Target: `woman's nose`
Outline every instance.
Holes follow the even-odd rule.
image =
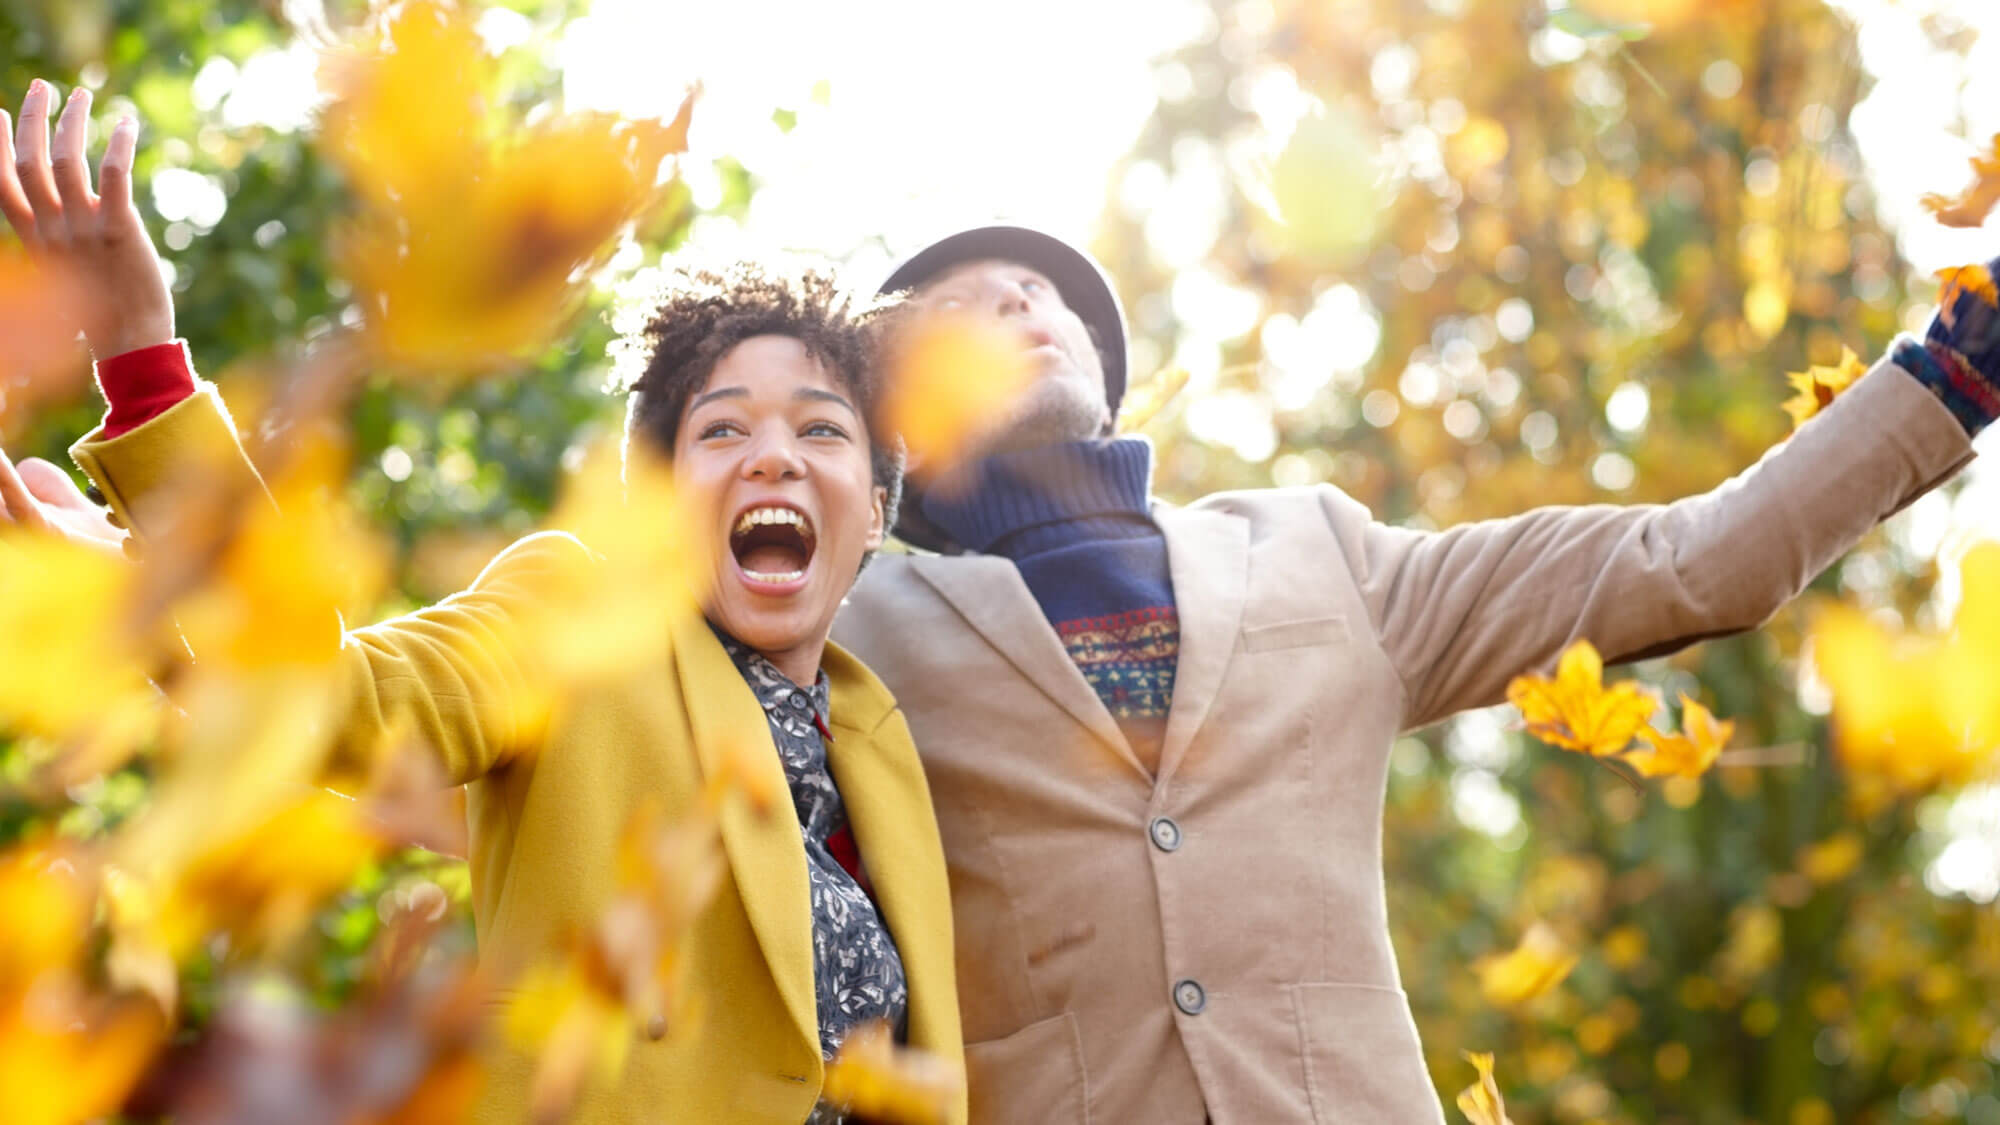
[[[772,428],[760,434],[746,456],[743,466],[744,475],[751,479],[774,480],[796,478],[803,475],[804,464],[796,445],[787,432]]]

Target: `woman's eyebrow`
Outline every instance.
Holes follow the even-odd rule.
[[[794,401],[824,401],[839,404],[858,417],[858,412],[847,398],[834,392],[808,387],[796,390],[793,395]]]
[[[706,392],[696,398],[687,408],[690,413],[711,401],[726,397],[748,397],[749,393],[747,388],[738,386],[718,389]]]

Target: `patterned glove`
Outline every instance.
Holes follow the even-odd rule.
[[[1992,275],[2000,269],[2000,259],[1994,260],[1982,277],[1984,292],[1971,283],[1947,286],[1945,302],[1932,320],[1922,344],[1906,336],[1897,343],[1892,359],[1925,383],[1958,420],[1969,435],[1975,435],[2000,416],[2000,305],[1995,305]]]

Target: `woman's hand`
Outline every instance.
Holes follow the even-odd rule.
[[[0,524],[14,524],[61,536],[77,544],[110,553],[120,553],[125,533],[110,522],[107,510],[91,502],[59,467],[34,457],[23,461],[18,467],[0,450]]]
[[[31,85],[21,109],[18,131],[11,131],[7,113],[0,109],[0,211],[34,257],[71,274],[82,292],[81,329],[99,360],[174,339],[174,311],[160,261],[133,200],[131,179],[138,129],[137,120],[126,116],[115,125],[97,177],[102,196],[93,191],[85,156],[92,94],[77,87],[63,107],[51,143],[48,122],[54,110],[55,90],[39,78]]]

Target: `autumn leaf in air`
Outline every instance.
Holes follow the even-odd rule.
[[[1988,266],[1980,263],[1939,270],[1935,275],[1942,285],[1938,301],[1941,319],[1948,325],[1953,323],[1956,316],[1955,307],[1959,297],[1966,292],[1980,297],[1988,306],[2000,308],[2000,291]]]
[[[1513,1125],[1505,1112],[1504,1103],[1493,1074],[1494,1056],[1488,1052],[1469,1052],[1463,1052],[1465,1058],[1474,1065],[1478,1073],[1475,1083],[1458,1093],[1456,1103],[1471,1125]]]
[[[1969,228],[1981,226],[2000,200],[2000,135],[1995,135],[1986,152],[1974,155],[1970,162],[1973,175],[1973,182],[1954,196],[1935,193],[1923,196],[1922,204],[1941,224],[1952,227]]]
[[[916,1049],[898,1047],[886,1024],[873,1023],[853,1029],[843,1042],[835,1059],[828,1067],[822,1090],[823,1099],[863,1119],[894,1125],[930,1125],[945,1121],[965,1082],[960,1069],[946,1060]]]
[[[1590,642],[1579,640],[1562,654],[1555,677],[1521,676],[1509,683],[1506,699],[1522,711],[1528,732],[1550,744],[1600,757],[1614,755],[1625,749],[1646,723],[1656,707],[1656,700],[1630,680],[1607,686],[1602,681],[1602,659]]]
[[[1683,708],[1682,731],[1664,733],[1649,727],[1641,728],[1638,736],[1647,746],[1627,754],[1624,760],[1646,777],[1674,776],[1697,779],[1711,767],[1734,733],[1734,722],[1727,720],[1719,720],[1705,706],[1683,694],[1680,698]]]
[[[1017,394],[1031,380],[1031,363],[1014,329],[981,318],[940,316],[924,318],[911,325],[894,345],[889,386],[882,408],[886,428],[902,437],[910,455],[912,474],[931,478],[946,471],[976,452],[977,437],[1009,414]]]
[[[1786,377],[1796,394],[1782,406],[1791,415],[1795,429],[1824,409],[1869,369],[1851,349],[1844,348],[1839,363],[1829,366],[1809,366],[1805,372],[1788,373]]]
[[[1564,980],[1579,959],[1546,923],[1537,922],[1531,925],[1516,948],[1504,954],[1489,955],[1475,962],[1474,970],[1479,979],[1482,994],[1488,1003],[1498,1007],[1515,1007],[1546,993]]]

